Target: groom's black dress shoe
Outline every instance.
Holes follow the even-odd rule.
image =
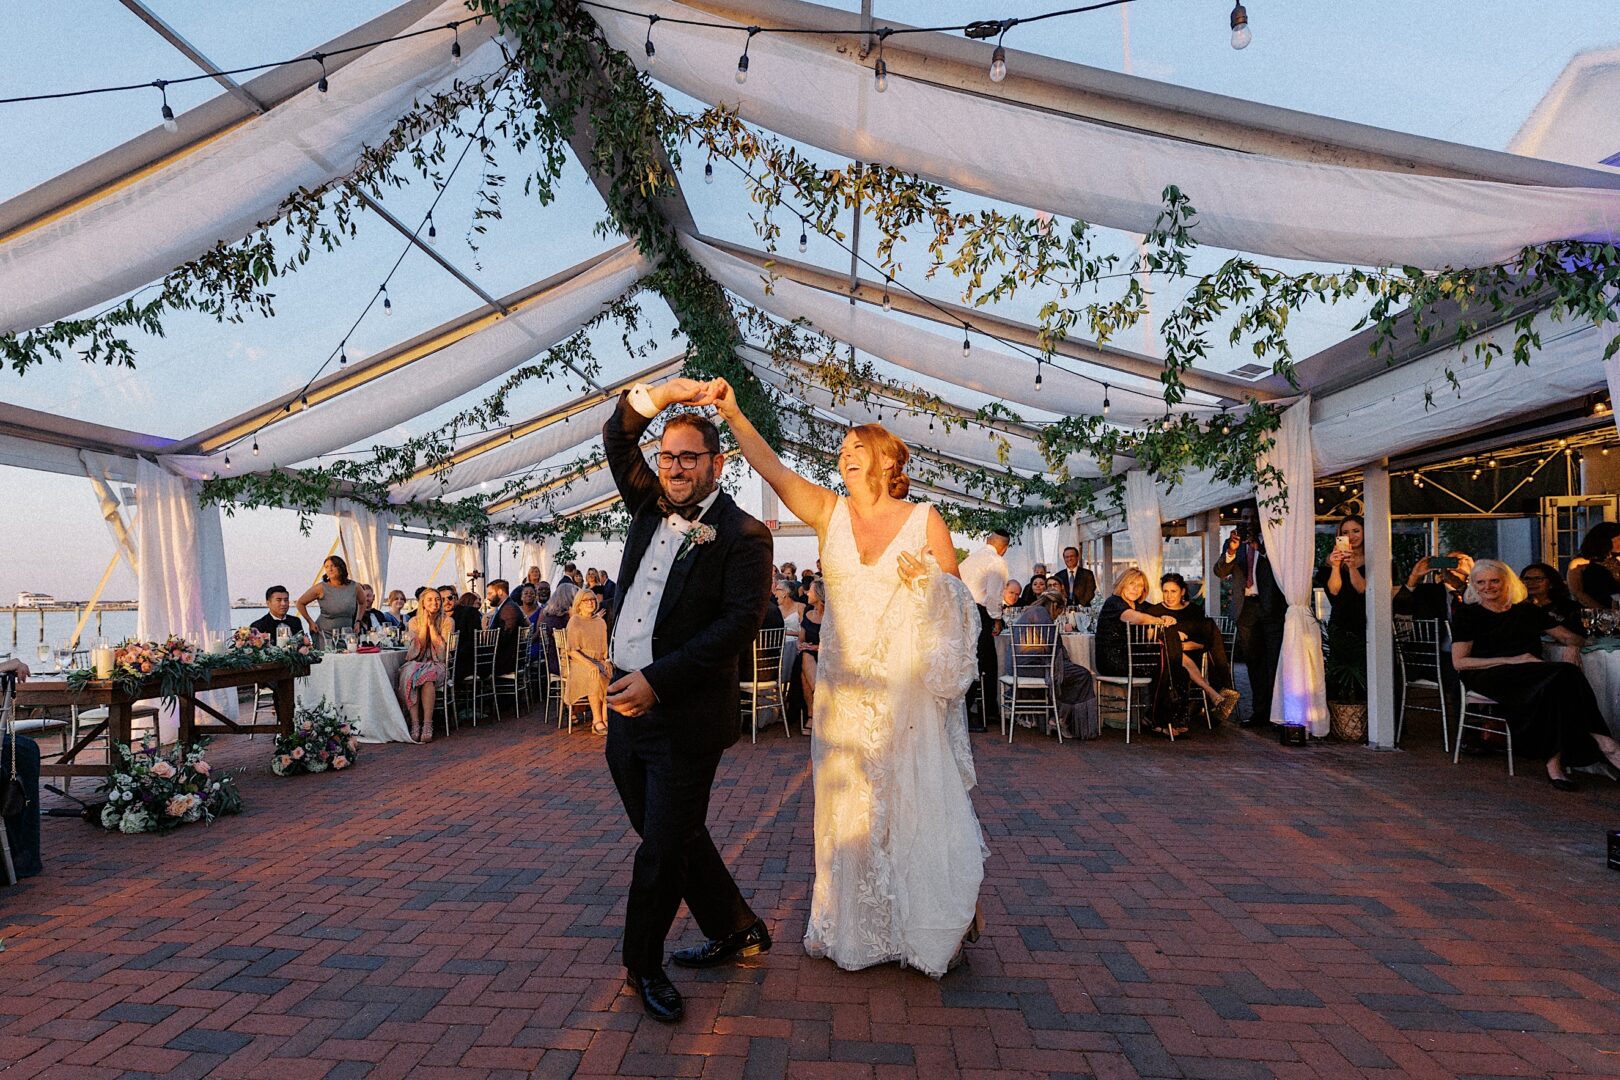
[[[638,993],[649,1015],[656,1020],[667,1023],[679,1021],[684,1016],[684,1002],[681,994],[661,969],[649,975],[640,975],[626,970],[626,985]]]
[[[702,945],[679,950],[672,954],[671,959],[679,966],[690,968],[705,968],[715,966],[739,957],[746,957],[769,951],[772,941],[762,919],[746,929],[719,939],[712,939]]]

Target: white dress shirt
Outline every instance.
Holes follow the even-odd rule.
[[[959,566],[960,576],[976,603],[984,608],[991,618],[1000,619],[1003,613],[1002,593],[1009,576],[1008,566],[1004,558],[994,547],[987,543],[968,556]]]
[[[688,523],[674,514],[659,522],[632,580],[625,588],[614,629],[611,655],[613,665],[625,671],[637,671],[653,663],[652,638],[658,611]],[[638,413],[649,418],[656,414],[645,384],[638,383],[630,392],[629,403]],[[700,502],[698,517],[708,512],[721,493],[717,488]],[[672,525],[672,519],[680,522],[680,526]],[[696,557],[688,552],[686,558]]]

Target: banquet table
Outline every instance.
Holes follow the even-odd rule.
[[[359,741],[363,743],[412,742],[408,727],[396,693],[397,677],[405,656],[404,650],[385,650],[373,653],[328,652],[307,677],[297,680],[296,694],[299,705],[313,705],[323,698],[343,708],[360,726]]]

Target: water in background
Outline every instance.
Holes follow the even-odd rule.
[[[36,650],[41,635],[41,611],[24,609],[16,613],[16,643],[14,648],[11,612],[0,613],[0,657],[13,653],[31,664],[37,659]],[[97,619],[101,619],[99,639],[109,644],[115,644],[135,634],[138,614],[135,610],[98,611],[90,615],[80,639],[80,646],[85,649],[98,641]],[[72,634],[79,614],[71,610],[45,610],[44,614],[44,642],[51,646],[66,643]],[[262,606],[232,609],[232,627],[245,625],[265,613]]]

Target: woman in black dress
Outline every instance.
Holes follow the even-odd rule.
[[[825,613],[825,587],[820,579],[813,579],[804,590],[806,607],[800,622],[800,642],[788,684],[787,712],[789,720],[800,718],[802,728],[809,729],[813,723],[815,682],[819,657],[820,634]]]
[[[1620,593],[1620,583],[1615,574],[1616,558],[1620,551],[1620,524],[1612,522],[1601,522],[1591,528],[1583,539],[1577,554],[1570,562],[1567,583],[1574,598],[1585,608],[1608,608],[1614,605],[1616,595]]]
[[[1201,603],[1190,599],[1186,581],[1181,574],[1171,572],[1160,578],[1161,602],[1147,607],[1151,613],[1172,618],[1181,643],[1184,667],[1189,678],[1209,697],[1214,720],[1218,723],[1226,720],[1238,704],[1239,694],[1233,687],[1232,675],[1225,648],[1224,636],[1215,621],[1206,615]],[[1207,678],[1198,661],[1200,656],[1207,656]]]
[[[1503,705],[1517,750],[1530,756],[1545,758],[1548,779],[1561,790],[1576,789],[1564,769],[1593,764],[1604,758],[1620,769],[1620,746],[1610,737],[1591,687],[1577,665],[1542,661],[1539,655],[1544,632],[1564,644],[1580,645],[1581,636],[1556,625],[1546,611],[1526,601],[1526,588],[1507,565],[1495,560],[1478,560],[1473,567],[1465,600],[1454,612],[1452,627],[1452,660],[1466,688]]]
[[[1366,618],[1364,540],[1364,525],[1361,517],[1352,515],[1341,520],[1336,533],[1334,547],[1325,563],[1316,574],[1314,584],[1326,592],[1330,607],[1328,630],[1330,648],[1337,656],[1357,658],[1357,667],[1365,667]]]
[[[1555,568],[1545,563],[1531,563],[1518,574],[1527,591],[1529,602],[1547,613],[1561,626],[1577,634],[1584,633],[1581,605],[1570,596],[1566,583],[1557,573]]]
[[[1175,617],[1156,613],[1147,601],[1148,579],[1141,569],[1131,568],[1119,577],[1112,594],[1105,602],[1099,614],[1096,631],[1096,658],[1099,674],[1120,676],[1130,674],[1127,623],[1167,629],[1176,625]],[[1149,687],[1149,700],[1152,704],[1152,729],[1155,733],[1180,737],[1189,730],[1182,721],[1181,707],[1188,678],[1178,633],[1160,633],[1159,638],[1161,657],[1158,670]]]

